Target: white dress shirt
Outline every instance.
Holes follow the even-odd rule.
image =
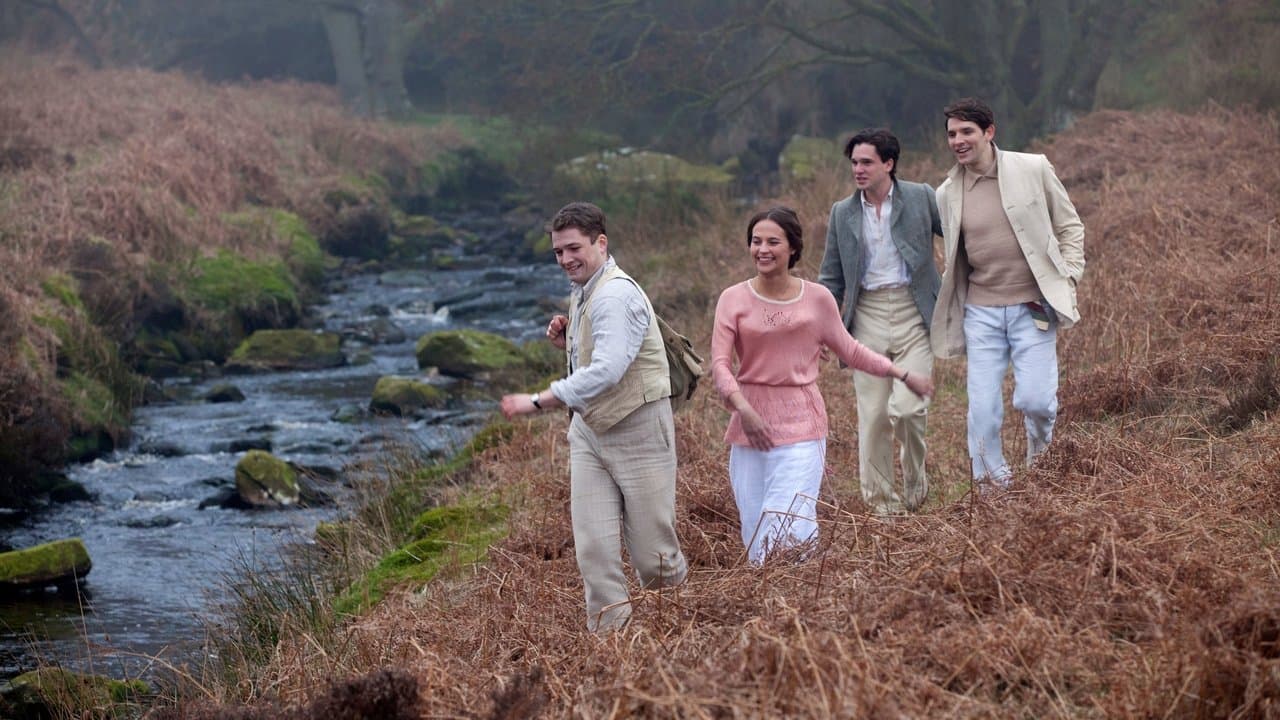
[[[878,214],[875,204],[869,202],[865,192],[860,194],[863,211],[863,237],[867,260],[865,273],[861,285],[864,290],[874,290],[907,286],[911,282],[907,266],[893,242],[890,226],[893,206],[893,188],[891,184],[889,192],[880,207]]]

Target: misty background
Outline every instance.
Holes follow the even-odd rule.
[[[1068,126],[1072,119],[1097,108],[1191,107],[1208,101],[1270,109],[1279,104],[1280,6],[1269,0],[1035,0],[978,0],[974,2],[843,0],[621,0],[494,0],[482,3],[391,0],[0,0],[0,43],[26,50],[52,50],[76,56],[95,67],[142,67],[193,73],[214,81],[286,79],[335,85],[352,113],[411,121],[439,113],[511,118],[515,137],[532,125],[557,128],[580,143],[588,130],[598,133],[588,145],[652,147],[704,162],[733,160],[744,177],[774,170],[779,151],[795,133],[830,139],[868,125],[888,125],[907,141],[907,150],[942,148],[940,107],[960,95],[982,95],[996,108],[1001,143],[1013,148]]]

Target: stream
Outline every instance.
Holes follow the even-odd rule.
[[[376,380],[383,375],[421,376],[414,354],[415,341],[425,332],[466,327],[492,332],[520,342],[539,337],[549,314],[545,301],[564,297],[570,286],[550,257],[533,264],[462,250],[449,270],[408,269],[334,277],[326,301],[311,309],[317,327],[344,334],[343,352],[364,362],[331,369],[165,381],[165,388],[176,400],[137,408],[129,446],[93,462],[68,468],[67,475],[85,486],[95,499],[52,506],[18,526],[0,531],[1,541],[16,549],[71,536],[83,538],[94,566],[80,586],[79,596],[45,592],[0,599],[0,674],[7,678],[46,662],[120,678],[149,675],[157,669],[154,658],[180,665],[199,652],[211,618],[234,576],[247,568],[276,568],[286,548],[312,541],[316,523],[337,517],[351,492],[341,481],[321,485],[337,502],[326,507],[244,511],[200,504],[234,483],[234,467],[246,448],[259,447],[301,466],[333,469],[348,477],[362,466],[376,466],[379,455],[398,444],[432,455],[446,454],[468,439],[497,408],[494,401],[478,401],[418,419],[373,416],[365,411]],[[243,402],[211,403],[202,400],[210,387],[227,383],[237,386],[247,398]],[[518,231],[490,227],[472,247],[502,249]]]

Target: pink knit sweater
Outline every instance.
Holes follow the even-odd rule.
[[[797,299],[776,302],[759,296],[745,280],[724,290],[717,301],[712,342],[712,376],[718,392],[725,401],[738,389],[771,429],[771,439],[777,446],[827,437],[828,427],[825,405],[816,384],[822,345],[831,348],[845,364],[877,376],[887,376],[892,364],[888,359],[866,348],[847,333],[832,294],[823,286],[806,280]],[[726,443],[749,446],[738,412],[733,412],[725,437]],[[731,354],[739,358],[736,377],[731,364]]]

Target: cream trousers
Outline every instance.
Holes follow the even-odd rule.
[[[623,541],[643,587],[653,588],[677,585],[684,581],[688,569],[675,532],[675,496],[676,462],[674,428],[670,402],[664,398],[641,406],[604,433],[595,434],[576,413],[569,428],[571,487],[571,512],[577,562],[584,581],[588,627],[593,631],[606,631],[624,626],[630,617],[631,607],[621,554]]]
[[[928,401],[918,396],[899,380],[874,376],[855,369],[853,376],[859,423],[859,474],[862,497],[874,513],[891,514],[918,509],[927,497],[928,483],[925,465],[926,447],[925,438]],[[914,374],[932,375],[933,359],[927,330],[908,287],[868,291],[860,294],[854,322],[854,337],[870,349],[887,356],[897,365]],[[899,444],[903,478],[900,491],[895,482],[893,447],[895,439]]]

